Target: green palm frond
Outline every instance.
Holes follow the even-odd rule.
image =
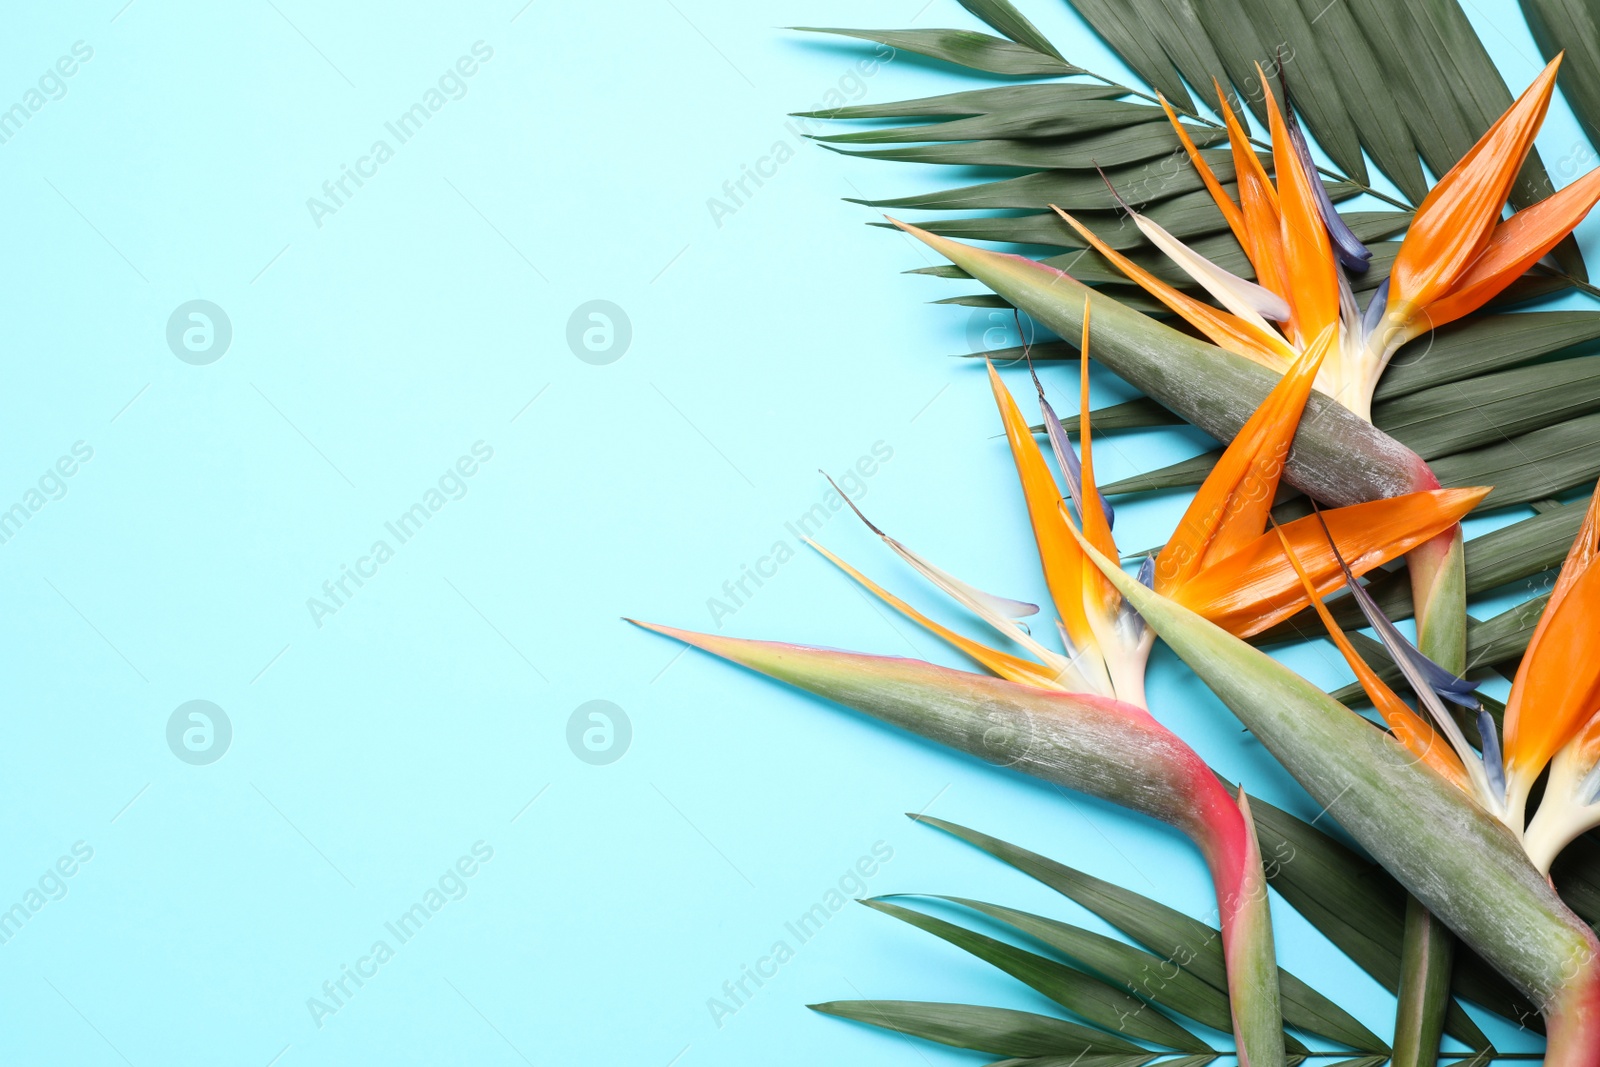
[[[1401,192],[1400,209],[1420,202],[1428,189],[1423,163],[1437,176],[1452,167],[1512,101],[1511,93],[1456,0],[1429,0],[1403,5],[1361,0],[1331,6],[1312,0],[1068,0],[1074,8],[1137,74],[1194,123],[1192,134],[1202,147],[1223,139],[1217,125],[1198,110],[1191,88],[1209,110],[1218,106],[1213,79],[1265,124],[1265,113],[1257,63],[1272,75],[1281,67],[1292,80],[1305,124],[1339,169],[1333,176],[1373,193],[1363,149]],[[1052,124],[1067,121],[1058,111],[1031,125],[1056,85],[1013,86],[1013,95],[982,112],[987,125],[1005,132],[963,144],[915,145],[928,139],[949,140],[923,127],[896,131],[909,147],[864,153],[871,158],[1060,170],[1145,162],[1145,173],[1133,179],[1130,199],[1145,205],[1197,186],[1174,180],[1184,168],[1165,164],[1178,146],[1154,105],[1120,104],[1129,124],[1116,139],[1075,136]],[[1003,37],[960,31],[886,31],[807,27],[814,32],[843,34],[936,57],[978,73],[1005,76],[1084,76],[1150,102],[1154,96],[1072,65],[1011,3],[963,4]],[[1578,0],[1523,0],[1548,56],[1560,47],[1600,50],[1593,37],[1594,15]],[[1537,152],[1531,154],[1512,194],[1518,208],[1549,196],[1554,186]],[[1587,280],[1578,246],[1569,238],[1555,254],[1568,281]],[[1585,73],[1563,73],[1563,88],[1578,95],[1597,83],[1592,62]],[[963,48],[928,47],[936,35],[966,34],[974,40]],[[882,118],[867,106],[806,117]],[[1070,211],[1087,208],[1065,196],[1057,202]],[[870,131],[868,139],[889,140],[894,131]],[[1580,54],[1570,66],[1585,71]],[[997,64],[989,53],[1008,57]]]
[[[1016,845],[943,819],[914,815],[913,820],[945,831],[1053,889],[1123,933],[1127,942],[1051,917],[956,895],[898,895],[864,900],[864,905],[932,935],[1018,980],[1061,1007],[1062,1017],[992,1006],[891,1000],[850,1000],[811,1005],[819,1012],[939,1043],[1005,1057],[1005,1064],[1198,1065],[1230,1053],[1228,1001],[1220,931],[1176,909]],[[1392,993],[1399,986],[1405,893],[1383,870],[1309,823],[1255,799],[1258,829],[1271,883],[1307,920]],[[1284,1023],[1316,1047],[1285,1031],[1290,1063],[1383,1064],[1392,1050],[1381,1038],[1304,980],[1282,971]],[[1478,957],[1464,952],[1455,971],[1453,994],[1517,1022],[1534,1009]],[[1488,1064],[1501,1055],[1454,999],[1446,1016],[1446,1031],[1469,1047],[1456,1062]],[[1568,863],[1560,875],[1600,901],[1600,846],[1589,863]]]
[[[1559,84],[1593,145],[1600,146],[1600,12],[1587,0],[1521,0],[1521,7],[1539,47],[1547,61],[1562,52],[1566,52],[1566,61],[1559,76]],[[1566,169],[1565,164],[1582,160],[1585,166],[1596,161],[1593,153],[1577,153],[1558,164],[1558,169]]]

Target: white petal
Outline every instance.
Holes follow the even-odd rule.
[[[936,586],[991,625],[996,630],[1015,641],[1052,668],[1063,669],[1069,664],[1065,658],[1038,643],[1024,626],[1016,622],[1010,610],[1027,609],[1024,615],[1038,612],[1037,606],[984,593],[935,567],[893,539],[885,535],[883,541],[903,559]]]
[[[1291,315],[1291,308],[1283,299],[1262,286],[1234,275],[1201,256],[1153,221],[1135,212],[1130,212],[1135,223],[1145,236],[1233,314],[1266,332],[1273,332],[1264,320],[1287,321]]]

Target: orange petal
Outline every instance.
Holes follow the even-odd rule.
[[[1084,609],[1083,586],[1085,561],[1080,547],[1060,509],[1060,491],[1023,415],[990,361],[988,368],[991,386],[1000,412],[1025,499],[1044,575],[1062,624],[1077,649],[1095,648],[1095,639]]]
[[[1355,649],[1316,593],[1314,584],[1304,570],[1281,529],[1275,528],[1282,546],[1310,602],[1323,622],[1330,638],[1338,648],[1377,710],[1397,739],[1422,762],[1453,782],[1459,788],[1470,793],[1471,787],[1459,757],[1437,734],[1433,727],[1406,705],[1372,669]]]
[[[1583,522],[1551,590],[1551,603],[1558,603],[1564,598],[1567,592],[1600,551],[1600,484],[1592,496]]]
[[[1080,350],[1080,442],[1083,506],[1081,520],[1085,537],[1099,551],[1112,559],[1118,555],[1109,523],[1102,508],[1094,475],[1091,445],[1089,369],[1090,355],[1090,303],[1086,296],[1083,317]],[[1084,593],[1103,615],[1120,601],[1120,597],[1096,567],[1084,567]]]
[[[1545,115],[1561,60],[1559,55],[1453,168],[1434,187],[1417,210],[1392,269],[1389,308],[1409,313],[1440,300],[1472,268],[1490,241],[1513,184]]]
[[[1295,357],[1294,350],[1277,334],[1257,328],[1231,313],[1213,307],[1181,292],[1152,274],[1106,244],[1075,218],[1055,205],[1051,205],[1053,210],[1078,231],[1095,251],[1106,258],[1123,273],[1203,333],[1212,343],[1276,371],[1282,372],[1285,362]]]
[[[1249,254],[1251,243],[1242,212],[1222,186],[1192,140],[1189,134],[1163,95],[1158,93],[1157,97],[1191,162],[1207,188],[1236,238]]]
[[[1600,169],[1596,169],[1548,198],[1518,212],[1494,228],[1488,244],[1471,268],[1452,286],[1448,294],[1426,307],[1416,327],[1417,333],[1451,322],[1481,307],[1553,249],[1600,200]]]
[[[1547,605],[1530,640],[1530,645],[1539,638],[1554,611],[1580,576],[1586,571],[1600,549],[1600,485],[1597,485],[1579,530],[1552,587]]]
[[[1199,490],[1155,563],[1155,589],[1169,596],[1211,563],[1227,557],[1263,532],[1285,460],[1322,361],[1331,347],[1333,332],[1329,330],[1301,355],[1235,437]]]
[[[1545,611],[1517,673],[1506,713],[1506,764],[1509,772],[1525,778],[1536,775],[1560,748],[1570,741],[1600,705],[1600,626],[1600,567],[1589,566],[1570,586],[1563,598]]]
[[[1293,326],[1295,337],[1302,346],[1339,321],[1340,304],[1336,262],[1312,183],[1321,180],[1313,173],[1308,175],[1288,135],[1287,128],[1267,80],[1258,63],[1257,70],[1266,98],[1271,130],[1274,166],[1281,217],[1282,244],[1288,291],[1286,298],[1294,309]]]
[[[1305,608],[1308,599],[1278,538],[1271,531],[1256,538],[1226,558],[1211,563],[1175,590],[1171,598],[1239,637],[1253,636]],[[1454,525],[1490,491],[1483,488],[1429,490],[1321,512],[1334,543],[1354,574],[1358,576],[1405,553]],[[1320,596],[1339,589],[1345,580],[1315,514],[1280,527]]]
[[[1595,566],[1600,520],[1600,486],[1596,489],[1579,534],[1566,559],[1516,675],[1505,715],[1505,757],[1507,768],[1529,776],[1537,774],[1549,759],[1582,728],[1585,722],[1600,706],[1600,628],[1595,621],[1600,615],[1600,566]]]
[[[1291,296],[1286,281],[1281,235],[1281,219],[1278,196],[1243,128],[1237,120],[1220,85],[1213,79],[1229,137],[1240,195],[1240,203],[1248,238],[1243,248],[1256,270],[1257,282],[1289,302]]]

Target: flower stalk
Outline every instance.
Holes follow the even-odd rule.
[[[1450,989],[1455,952],[1454,936],[1415,896],[1408,896],[1401,952],[1402,971],[1394,1030],[1392,1064],[1396,1067],[1430,1067],[1437,1062],[1451,996]],[[1466,588],[1462,530],[1459,524],[1414,550],[1406,556],[1412,584],[1418,650],[1446,670],[1459,676],[1466,672]]]

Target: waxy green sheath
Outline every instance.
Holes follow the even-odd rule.
[[[1080,335],[1086,294],[1091,298],[1095,357],[1146,394],[1223,442],[1230,441],[1281,378],[1278,374],[1247,359],[1177,331],[1048,266],[1022,257],[978,249],[899,222],[895,223],[1062,337]],[[1343,506],[1439,486],[1422,458],[1327,396],[1313,392],[1284,468],[1284,479],[1329,505]]]

